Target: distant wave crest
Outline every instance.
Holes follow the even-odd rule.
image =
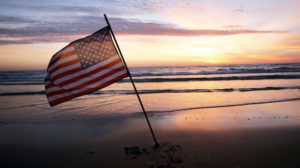
[[[221,65],[199,66],[171,66],[149,67],[136,67],[130,68],[131,73],[133,77],[138,77],[137,81],[142,81],[144,77],[145,80],[151,82],[148,78],[157,77],[165,77],[165,80],[171,81],[175,79],[170,80],[167,78],[175,77],[194,76],[198,76],[205,75],[206,78],[196,78],[199,80],[237,80],[240,78],[243,80],[260,79],[270,79],[268,78],[277,79],[287,79],[285,78],[292,79],[299,78],[300,68],[300,63],[291,63],[287,64],[258,64],[236,65]],[[45,70],[30,70],[26,71],[0,71],[0,82],[35,82],[42,83],[46,75],[47,74]],[[195,78],[181,78],[178,80],[195,80]],[[250,77],[249,74],[253,74],[257,77]],[[218,77],[209,77],[213,75]],[[244,77],[236,77],[239,75]],[[279,74],[277,76],[274,74]],[[221,77],[225,75],[226,77]]]
[[[260,91],[273,90],[279,90],[296,89],[300,89],[300,86],[293,86],[289,87],[271,87],[251,88],[234,88],[214,89],[171,89],[151,90],[139,90],[139,94],[148,94],[167,93],[199,93],[204,92],[202,93],[209,92],[235,92],[233,91],[240,92]],[[102,91],[98,91],[91,93],[92,95],[103,94],[134,94],[136,93],[132,90],[100,90]],[[35,91],[33,92],[12,92],[0,93],[0,96],[8,96],[27,95],[41,95],[45,94],[45,91]]]

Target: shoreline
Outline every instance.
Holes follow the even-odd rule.
[[[214,109],[204,109],[162,114],[149,113],[149,118],[158,141],[163,147],[157,151],[153,147],[154,143],[143,115],[124,116],[92,119],[72,120],[55,122],[0,124],[0,167],[105,167],[128,167],[132,168],[168,166],[172,167],[209,167],[213,168],[220,167],[239,167],[243,168],[262,167],[296,167],[300,167],[300,142],[300,128],[299,101],[263,104],[235,107],[225,107]]]
[[[232,130],[221,130],[214,131],[197,129],[188,131],[184,130],[159,129],[154,127],[158,140],[162,144],[178,145],[181,147],[180,158],[184,167],[286,167],[299,167],[300,163],[298,156],[300,156],[300,144],[298,141],[300,138],[300,126],[290,127],[268,128],[248,128]],[[103,137],[96,135],[97,131],[93,130],[89,131],[89,137],[80,137],[76,131],[71,133],[64,129],[53,138],[43,136],[39,138],[28,134],[27,141],[23,136],[22,143],[17,144],[17,141],[0,145],[1,167],[149,167],[149,163],[153,162],[151,156],[138,156],[133,159],[127,156],[124,150],[127,147],[137,147],[144,149],[151,150],[153,145],[150,133],[145,126],[128,130],[124,130],[113,134],[108,134]],[[45,134],[49,134],[48,128],[40,128],[40,131],[46,131]],[[67,128],[66,124],[63,124],[57,128]]]

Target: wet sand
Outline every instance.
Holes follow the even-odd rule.
[[[133,117],[122,117],[82,120],[73,120],[56,122],[30,123],[0,123],[0,167],[213,167],[242,167],[300,167],[300,124],[297,110],[290,114],[268,113],[264,110],[264,115],[256,116],[259,112],[251,114],[248,108],[254,109],[268,109],[268,107],[283,106],[290,107],[299,105],[299,101],[293,102],[227,108],[211,109],[209,115],[204,111],[198,110],[174,113],[166,115],[156,114],[150,114],[150,119],[158,140],[162,145],[161,149],[153,149],[153,142],[145,121],[142,115]],[[249,112],[236,114],[234,112],[244,110]]]

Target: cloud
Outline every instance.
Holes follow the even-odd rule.
[[[20,39],[10,40],[6,39],[2,40],[1,38],[0,43],[0,45],[9,44],[23,44],[40,43],[46,43],[63,42],[72,41],[75,39],[67,38],[56,38],[52,39],[46,38],[28,38],[26,39]]]
[[[7,23],[12,22],[17,25],[19,24],[30,23],[25,26],[19,27],[0,27],[0,44],[10,44],[31,43],[54,42],[58,42],[70,40],[70,38],[66,38],[63,36],[91,34],[100,28],[106,25],[102,16],[90,16],[70,17],[58,18],[55,20],[46,19],[42,21],[34,20],[30,20],[20,17],[12,17],[0,16],[0,20]],[[143,22],[139,20],[119,18],[110,18],[111,24],[116,34],[123,35],[149,35],[156,36],[154,35],[173,36],[221,36],[243,34],[255,34],[278,33],[284,33],[288,31],[265,30],[245,29],[241,28],[229,27],[226,29],[187,29],[179,28],[173,25],[153,22]]]
[[[56,2],[44,0],[42,1],[33,1],[31,0],[18,2],[17,0],[12,2],[0,2],[0,10],[3,12],[9,13],[12,11],[17,11],[19,12],[12,15],[17,15],[21,13],[34,13],[38,15],[33,15],[30,17],[37,17],[42,15],[63,16],[69,15],[70,16],[74,15],[78,16],[78,14],[96,15],[100,13],[105,12],[110,13],[114,15],[118,15],[139,14],[139,15],[151,12],[152,11],[160,6],[164,6],[159,3],[153,3],[146,4],[143,0],[127,1],[125,4],[123,0],[101,0],[101,2],[97,2],[97,0],[89,1],[89,2],[77,0],[75,1],[66,1]]]
[[[34,21],[32,20],[20,17],[12,16],[0,16],[0,22],[5,23],[16,23],[18,24],[23,23],[33,23]]]
[[[248,27],[241,25],[225,25],[227,26],[223,26],[223,28],[230,29],[245,29]]]
[[[136,26],[132,27],[128,27],[128,29],[121,29],[118,31],[120,34],[133,35],[155,35],[176,36],[222,36],[227,35],[248,34],[257,34],[276,33],[285,33],[286,31],[263,30],[242,29],[223,30],[215,29],[202,29],[204,30],[198,29],[183,29],[179,28],[171,27],[167,25],[164,25],[152,23],[148,23],[144,24],[136,24]]]

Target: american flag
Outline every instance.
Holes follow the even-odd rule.
[[[126,69],[123,64],[115,47],[111,37],[108,26],[103,28],[91,35],[81,39],[72,42],[54,55],[50,61],[47,70],[47,76],[45,79],[46,94],[50,105],[53,106],[79,96],[96,91],[128,76]]]

